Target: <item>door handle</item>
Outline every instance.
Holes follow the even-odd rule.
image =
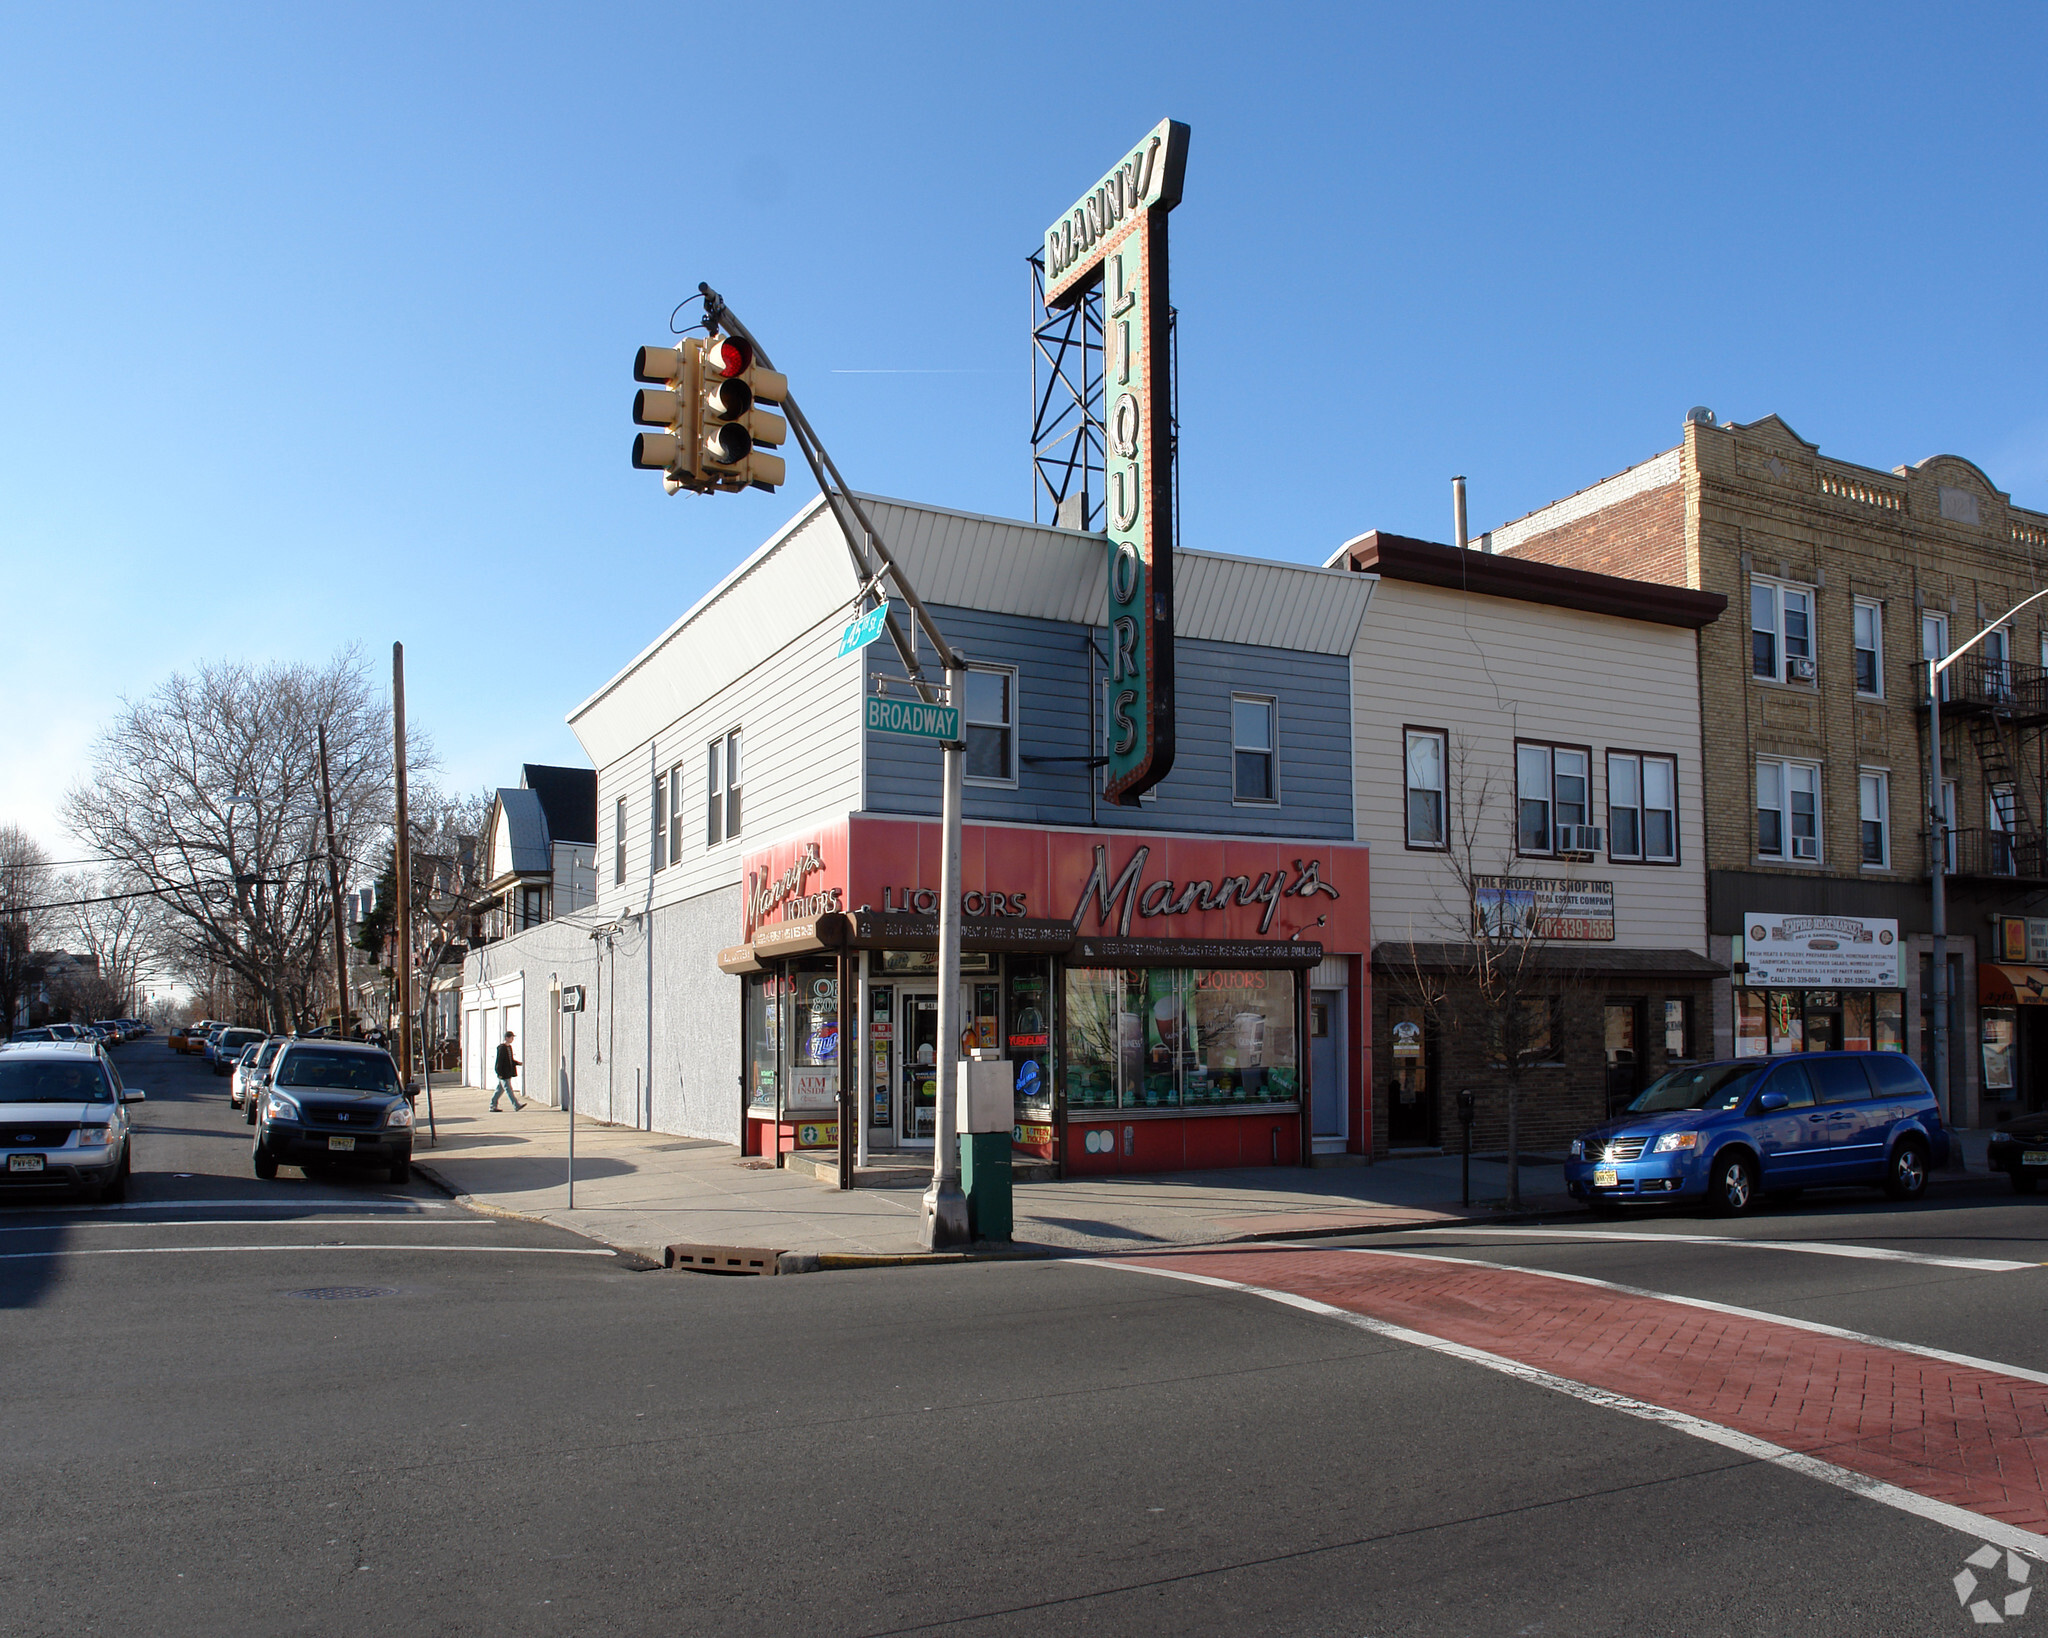
[[[1814,1113],[1807,1118],[1812,1122],[1817,1123],[1823,1122],[1831,1117],[1820,1113]]]

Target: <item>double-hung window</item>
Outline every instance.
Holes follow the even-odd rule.
[[[1270,696],[1232,695],[1233,799],[1241,803],[1274,803],[1278,801],[1276,762],[1276,701]]]
[[[963,721],[966,737],[964,778],[979,783],[1016,784],[1016,672],[1009,668],[969,666],[965,678]]]
[[[707,751],[707,804],[706,842],[709,847],[740,836],[742,816],[742,732],[736,728],[710,742]]]
[[[2013,844],[2013,833],[2016,823],[2016,790],[2011,783],[1996,783],[1989,786],[1987,794],[1987,814],[1993,873],[2007,875],[2017,874],[2017,857]]]
[[[621,797],[615,801],[614,885],[623,885],[626,877],[627,829],[627,801]]]
[[[1993,629],[1985,634],[1979,647],[1986,695],[1994,700],[2010,699],[2012,691],[2012,675],[2010,633],[2008,629]]]
[[[1772,681],[1810,683],[1816,678],[1813,657],[1813,597],[1810,589],[1753,578],[1751,592],[1752,674]]]
[[[1945,659],[1949,653],[1947,617],[1943,614],[1923,612],[1920,623],[1921,635],[1921,656],[1922,663]],[[1950,697],[1948,672],[1941,675],[1941,699],[1947,701]]]
[[[650,837],[650,872],[659,872],[666,865],[667,815],[667,781],[665,775],[658,773],[653,778]]]
[[[1607,757],[1608,825],[1608,852],[1611,859],[1663,863],[1677,862],[1676,793],[1676,758],[1638,753],[1610,752]]]
[[[1888,775],[1881,771],[1861,771],[1859,775],[1859,824],[1861,865],[1870,868],[1887,868],[1889,863]]]
[[[1858,598],[1854,604],[1853,653],[1855,690],[1860,696],[1881,697],[1883,690],[1882,605],[1877,601]]]
[[[685,824],[685,769],[679,762],[668,773],[668,860],[671,865],[680,863],[684,846]]]
[[[1443,731],[1426,729],[1405,729],[1406,843],[1411,848],[1441,849],[1447,845],[1446,762],[1447,736]]]
[[[1818,764],[1764,758],[1757,763],[1757,855],[1763,859],[1802,863],[1820,863],[1820,804]]]
[[[1577,831],[1590,825],[1592,802],[1589,749],[1520,743],[1516,745],[1517,849],[1524,853],[1550,853],[1562,847],[1577,848]],[[1569,837],[1562,834],[1566,827],[1574,827]]]

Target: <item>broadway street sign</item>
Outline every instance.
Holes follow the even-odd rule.
[[[1174,758],[1174,635],[1171,516],[1169,309],[1167,215],[1182,197],[1188,126],[1166,119],[1044,234],[1046,301],[1054,309],[1071,303],[1098,279],[1102,281],[1108,597],[1110,640],[1109,756],[1104,791],[1109,801],[1131,807],[1170,771]]]
[[[960,737],[960,712],[957,707],[928,704],[918,700],[868,696],[865,700],[865,726],[870,731],[943,743],[958,741]]]

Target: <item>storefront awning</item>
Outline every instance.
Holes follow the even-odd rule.
[[[2001,1006],[2032,1004],[2048,1004],[2048,968],[1987,963],[1979,963],[1979,1004]]]
[[[962,949],[973,953],[1063,954],[1075,943],[1075,930],[1069,921],[1021,917],[969,918],[962,922]],[[861,911],[844,918],[849,924],[849,944],[854,948],[936,951],[938,947],[937,918],[886,912]]]
[[[716,958],[716,963],[720,970],[728,974],[737,976],[757,973],[763,970],[751,943],[720,949]]]

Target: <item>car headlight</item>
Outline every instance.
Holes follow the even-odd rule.
[[[385,1123],[387,1127],[398,1128],[411,1128],[414,1123],[414,1112],[408,1104],[401,1102],[392,1107],[387,1115]]]
[[[1584,1138],[1576,1138],[1570,1141],[1569,1154],[1572,1159],[1584,1159],[1586,1145]]]
[[[78,1143],[80,1147],[104,1147],[114,1140],[115,1128],[103,1125],[99,1126],[83,1126],[78,1129]]]
[[[1658,1138],[1653,1152],[1661,1153],[1696,1150],[1700,1145],[1704,1134],[1696,1130],[1666,1132]]]
[[[265,1098],[264,1111],[266,1118],[274,1119],[302,1120],[302,1111],[296,1100],[287,1095],[273,1090]]]

